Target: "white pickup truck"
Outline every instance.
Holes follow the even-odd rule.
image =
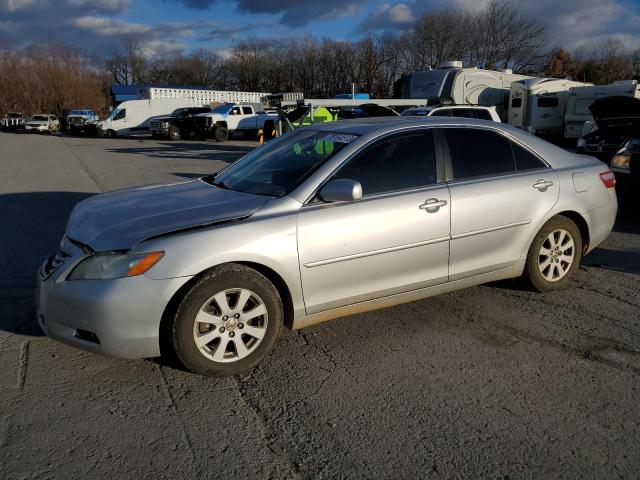
[[[211,137],[220,142],[226,141],[232,133],[240,131],[245,133],[256,134],[261,129],[272,131],[275,127],[278,117],[278,113],[265,111],[261,104],[244,104],[226,103],[213,109],[209,112],[194,116],[200,118],[200,132],[206,138]]]

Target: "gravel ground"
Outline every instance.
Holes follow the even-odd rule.
[[[285,332],[264,365],[241,378],[209,379],[190,374],[163,360],[127,361],[90,354],[47,339],[34,322],[34,275],[42,259],[56,249],[72,205],[90,194],[133,185],[178,180],[216,171],[255,146],[254,142],[163,142],[148,140],[112,140],[8,134],[0,133],[0,430],[0,477],[8,479],[63,478],[332,478],[638,478],[640,460],[640,220],[622,215],[609,239],[586,258],[567,290],[548,294],[530,293],[511,281],[492,284],[319,325],[300,332]]]

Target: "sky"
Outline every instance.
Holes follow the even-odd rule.
[[[253,37],[266,38],[294,38],[309,34],[321,38],[353,40],[370,33],[410,31],[416,20],[424,13],[448,7],[471,11],[483,7],[490,0],[180,0],[0,0],[0,49],[15,50],[44,43],[59,43],[77,47],[89,54],[111,55],[121,47],[127,38],[136,38],[147,56],[154,57],[181,52],[186,53],[200,48],[213,49],[225,57],[235,41]],[[609,38],[619,38],[629,50],[640,48],[640,0],[512,0],[513,4],[546,25],[549,46],[560,45],[572,52],[578,49],[592,50]]]

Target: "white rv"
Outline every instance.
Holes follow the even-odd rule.
[[[508,69],[501,71],[494,71],[475,68],[462,68],[462,62],[458,61],[442,63],[438,69],[416,72],[410,75],[403,76],[394,87],[394,96],[402,98],[428,98],[430,103],[450,103],[458,105],[472,105],[491,106],[495,107],[502,118],[506,118],[510,90],[512,82],[534,78],[529,76],[514,74]]]
[[[538,135],[545,136],[561,136],[564,128],[564,115],[570,88],[575,87],[593,85],[588,83],[583,83],[565,79],[545,78],[532,78],[513,82],[511,85],[509,102],[508,123]]]
[[[640,86],[636,80],[625,80],[606,85],[575,87],[570,88],[565,112],[564,123],[564,136],[568,139],[577,139],[583,135],[583,127],[585,122],[594,120],[589,108],[596,99],[612,96],[627,96],[640,98]]]
[[[123,102],[113,109],[107,119],[100,121],[97,126],[99,133],[106,137],[125,136],[150,133],[150,120],[169,115],[174,111],[180,108],[199,106],[192,98],[175,98],[173,99],[162,99],[132,100]]]

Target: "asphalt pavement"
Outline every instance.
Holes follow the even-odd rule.
[[[135,185],[177,181],[214,172],[255,147],[256,142],[236,141],[220,144],[213,142],[97,139],[0,133],[0,479],[179,478],[395,478],[510,478],[639,478],[640,464],[640,219],[621,214],[609,239],[585,258],[567,290],[546,294],[534,293],[509,280],[326,323],[297,332],[285,331],[265,364],[240,378],[213,379],[196,376],[163,359],[127,361],[80,351],[45,338],[35,322],[34,292],[35,272],[45,256],[55,251],[74,203],[99,192]]]

